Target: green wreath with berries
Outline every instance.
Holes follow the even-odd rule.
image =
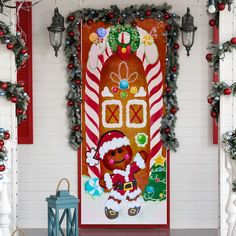
[[[137,28],[132,26],[133,25],[126,24],[124,25],[118,24],[112,27],[111,28],[109,33],[108,40],[109,44],[113,52],[116,52],[118,47],[118,46],[125,47],[128,45],[132,46],[131,47],[131,51],[132,53],[136,52],[139,47],[140,43],[140,36],[138,31]],[[118,39],[121,32],[127,32],[130,36],[130,41],[126,44],[119,41],[119,39]]]
[[[4,22],[0,21],[0,41],[1,43],[6,45],[7,49],[13,51],[15,55],[15,60],[17,69],[19,69],[23,66],[24,66],[26,62],[29,58],[29,56],[26,49],[24,40],[21,37],[19,32],[15,35],[12,34],[9,28]]]
[[[18,124],[19,124],[24,120],[27,118],[26,112],[28,107],[28,102],[29,104],[30,99],[28,95],[24,90],[23,86],[25,86],[21,83],[15,84],[10,82],[6,82],[0,81],[0,97],[3,97],[9,101],[16,104],[16,113]]]

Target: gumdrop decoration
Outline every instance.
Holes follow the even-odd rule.
[[[98,38],[98,34],[94,32],[89,35],[89,40],[93,43],[95,43],[96,42]]]
[[[126,91],[122,91],[120,95],[122,99],[123,97],[123,99],[127,98],[127,92]]]
[[[139,89],[135,86],[132,86],[130,89],[130,93],[134,95],[137,94],[138,90]]]
[[[117,93],[119,90],[117,86],[113,86],[115,87],[112,87],[112,91],[113,93]]]
[[[148,136],[144,133],[138,133],[135,137],[135,141],[138,146],[141,147],[145,147],[148,142]]]
[[[129,88],[129,84],[127,80],[125,79],[123,80],[121,80],[119,84],[119,88],[122,90],[127,90]]]
[[[87,180],[85,184],[85,190],[89,195],[94,196],[101,196],[104,191],[103,188],[100,187],[99,183],[99,179],[97,178],[91,178]]]

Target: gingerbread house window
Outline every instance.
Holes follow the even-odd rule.
[[[130,128],[141,128],[146,127],[147,121],[147,104],[144,100],[140,100],[134,99],[129,101],[128,100],[126,107],[126,126]]]
[[[123,126],[122,113],[122,105],[121,101],[117,100],[107,100],[102,103],[102,123],[105,128],[120,128]]]

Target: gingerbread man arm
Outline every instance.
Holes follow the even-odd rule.
[[[114,178],[113,180],[114,175],[112,174],[106,173],[104,176],[104,178],[99,180],[99,184],[102,188],[110,190],[113,188],[114,182]]]
[[[145,169],[146,165],[145,162],[146,164],[148,154],[144,151],[140,151],[140,152],[136,154],[134,158],[134,162],[131,165],[131,171],[134,173],[138,172],[141,169]]]

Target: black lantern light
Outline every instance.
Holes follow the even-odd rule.
[[[62,39],[63,31],[65,30],[64,25],[64,18],[59,12],[58,8],[55,8],[54,12],[54,16],[52,18],[52,23],[50,27],[48,27],[49,34],[50,40],[50,42],[53,48],[54,48],[56,58],[58,56],[58,52],[60,47],[62,43]]]
[[[192,46],[194,42],[195,32],[197,29],[196,25],[195,27],[194,24],[194,19],[192,15],[190,13],[190,9],[188,6],[187,11],[187,12],[182,18],[182,27],[180,28],[182,32],[182,42],[185,47],[187,51],[187,56],[191,55],[190,54],[190,51]]]

